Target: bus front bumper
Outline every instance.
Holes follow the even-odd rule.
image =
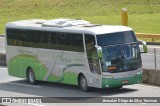
[[[128,85],[137,84],[142,82],[142,73],[140,74],[138,74],[132,77],[118,79],[110,78],[102,78],[102,88],[116,87],[121,86]]]

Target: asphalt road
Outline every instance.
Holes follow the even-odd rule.
[[[84,92],[80,90],[78,86],[67,85],[54,83],[48,82],[38,82],[38,84],[34,85],[29,85],[25,79],[23,79],[11,77],[7,75],[7,69],[5,68],[1,68],[0,71],[1,72],[0,77],[0,97],[15,97],[13,96],[20,97],[42,97],[40,96],[49,97],[160,97],[160,87],[155,87],[147,85],[140,84],[124,86],[124,88],[119,90],[107,89],[93,89],[89,92]]]
[[[143,68],[148,69],[156,69],[160,70],[160,45],[158,46],[150,46],[149,44],[148,49],[148,53],[143,53],[141,54],[142,60]],[[156,63],[156,67],[155,65]]]
[[[160,97],[160,87],[153,86],[141,84],[131,85],[124,86],[123,88],[118,90],[110,89],[93,89],[89,92],[84,92],[82,91],[76,86],[69,85],[59,84],[48,82],[39,82],[35,85],[31,85],[27,83],[26,79],[17,78],[9,76],[7,72],[7,68],[0,67],[0,97],[111,97],[109,98],[116,97]],[[25,104],[28,106],[34,105],[47,106],[53,106],[50,104]],[[136,105],[143,105],[148,103],[136,103]],[[59,105],[64,105],[66,106],[66,104],[61,104]],[[122,104],[117,104],[117,106],[121,105]],[[153,104],[158,106],[157,102],[156,104]],[[73,105],[72,103],[70,106]],[[72,100],[69,101],[72,102]],[[102,104],[99,105],[102,106]],[[113,105],[116,106],[116,104]]]

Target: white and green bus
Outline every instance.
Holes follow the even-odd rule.
[[[141,83],[142,79],[142,64],[140,51],[137,39],[132,29],[128,27],[122,26],[102,25],[92,24],[89,22],[84,20],[64,19],[44,20],[33,19],[29,20],[24,20],[12,22],[7,23],[6,28],[6,52],[8,71],[9,75],[22,78],[27,78],[28,82],[32,84],[35,84],[37,80],[48,81],[75,85],[79,85],[83,91],[87,91],[91,87],[101,88],[116,87],[121,87],[127,85]],[[147,52],[147,48],[145,42],[142,42],[143,46],[143,52]]]

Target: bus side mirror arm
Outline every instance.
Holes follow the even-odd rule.
[[[140,42],[143,46],[143,52],[139,52],[142,53],[147,53],[148,51],[146,42],[142,40],[138,40],[138,42]]]
[[[102,47],[101,47],[97,45],[95,45],[95,47],[97,51],[98,58],[101,59],[103,58]]]

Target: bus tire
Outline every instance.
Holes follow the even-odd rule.
[[[32,69],[33,68],[29,68],[27,71],[27,79],[30,84],[35,85],[36,83],[35,75]]]
[[[79,81],[79,85],[81,89],[81,90],[86,92],[89,91],[89,87],[88,86],[87,81],[84,75],[82,75],[84,74],[80,75]]]

